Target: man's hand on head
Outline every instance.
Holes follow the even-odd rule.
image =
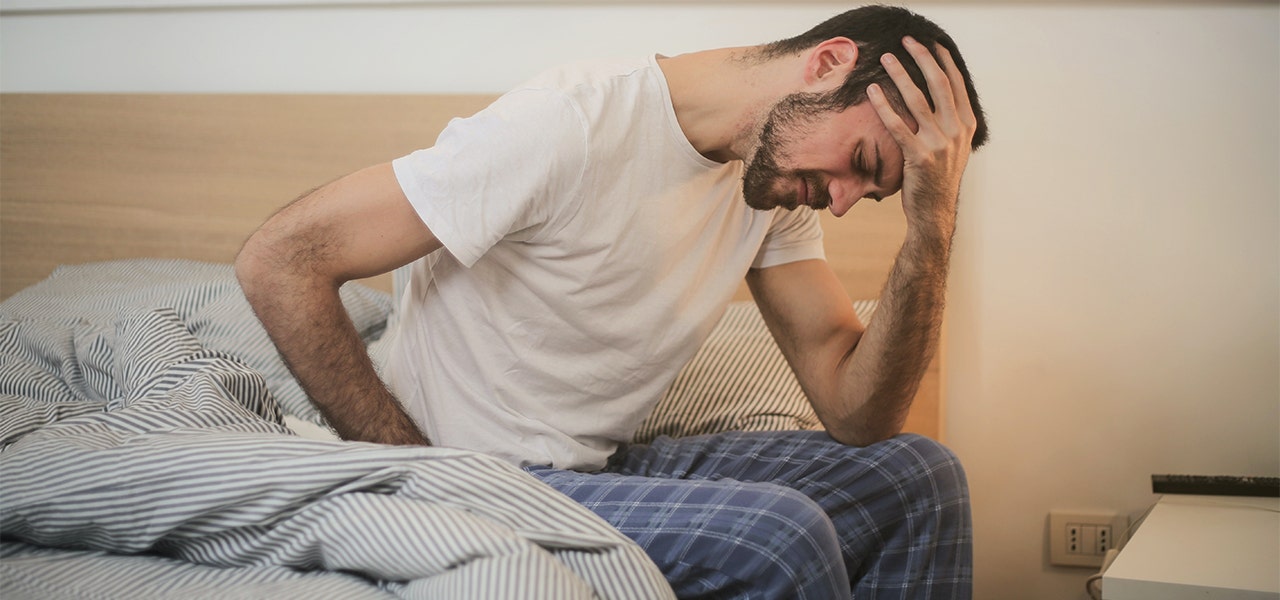
[[[948,243],[954,231],[955,213],[961,179],[971,150],[971,145],[978,122],[970,103],[963,77],[947,50],[939,45],[936,50],[940,60],[935,60],[927,48],[908,36],[902,42],[923,73],[935,108],[931,109],[924,92],[916,86],[905,69],[892,54],[882,55],[881,62],[898,88],[916,125],[915,129],[895,111],[878,85],[868,86],[868,97],[880,118],[901,149],[904,157],[902,200],[909,228],[927,228],[916,233],[938,232]]]

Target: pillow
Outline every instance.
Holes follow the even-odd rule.
[[[677,437],[733,430],[750,431],[821,429],[821,425],[798,382],[767,328],[754,301],[733,302],[696,354],[680,372],[659,401],[653,413],[643,422],[632,438],[634,443],[647,443],[662,435]],[[855,311],[864,323],[869,321],[877,303],[874,299],[854,302]]]

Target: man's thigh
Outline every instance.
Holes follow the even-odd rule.
[[[862,448],[840,444],[822,431],[783,431],[779,432],[734,432],[674,439],[662,437],[647,445],[635,445],[622,449],[611,459],[608,470],[625,475],[670,478],[693,481],[727,481],[773,484],[795,490],[816,503],[833,525],[847,573],[851,576],[858,595],[899,598],[885,589],[899,591],[902,597],[966,597],[971,574],[971,530],[966,479],[957,458],[941,444],[918,435],[904,435]]]
[[[665,477],[596,473],[590,474],[536,467],[526,470],[598,514],[645,549],[681,597],[701,596],[755,598],[848,598],[850,590],[835,531],[822,509],[801,493],[779,485],[728,480],[684,480]]]

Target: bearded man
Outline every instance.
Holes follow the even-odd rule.
[[[592,510],[643,546],[681,597],[964,598],[971,594],[971,533],[965,477],[953,454],[931,439],[899,434],[917,385],[937,346],[960,182],[970,152],[985,142],[988,130],[967,70],[953,40],[933,23],[904,9],[874,5],[840,14],[794,38],[759,46],[573,65],[548,72],[514,89],[471,118],[453,121],[430,148],[357,172],[305,195],[271,218],[247,242],[235,265],[246,295],[300,383],[343,438],[393,444],[434,444],[503,457]],[[743,278],[826,431],[730,433],[628,444],[632,434],[716,323]],[[880,199],[900,192],[908,229],[874,317],[864,327],[824,257],[817,210],[843,215],[862,198]],[[379,377],[337,297],[341,283],[410,265],[384,382]]]

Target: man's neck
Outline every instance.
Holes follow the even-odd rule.
[[[760,127],[772,106],[799,82],[791,57],[768,60],[760,58],[752,47],[740,47],[709,50],[659,59],[658,63],[667,81],[678,122],[685,136],[697,151],[709,159],[724,162],[744,159],[755,145]]]

